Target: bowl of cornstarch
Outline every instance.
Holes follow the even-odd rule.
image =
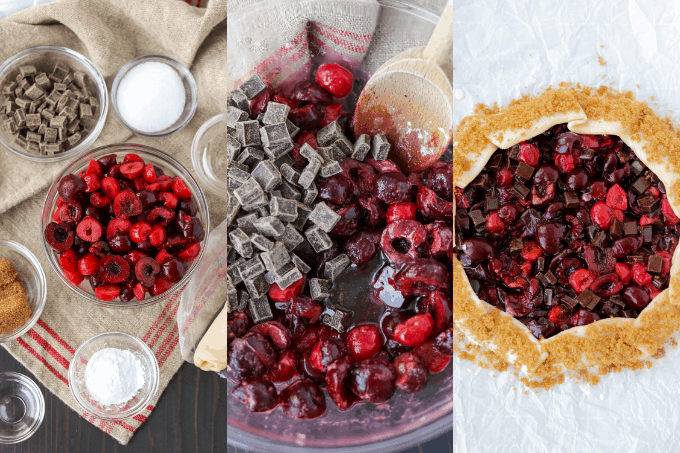
[[[133,59],[122,67],[114,79],[111,91],[111,100],[116,117],[125,127],[136,135],[152,138],[166,137],[179,131],[190,121],[195,112],[197,104],[197,86],[192,74],[184,65],[169,57],[160,55],[147,55]]]
[[[104,420],[124,420],[140,414],[148,405],[158,389],[159,373],[158,363],[152,351],[143,341],[129,334],[121,332],[107,332],[95,336],[83,343],[76,351],[69,367],[69,387],[74,398],[84,410]]]

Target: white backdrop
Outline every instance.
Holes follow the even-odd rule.
[[[471,112],[474,104],[497,102],[502,105],[524,93],[538,93],[541,89],[564,81],[594,86],[605,85],[634,92],[638,99],[647,100],[660,116],[671,115],[677,122],[680,111],[680,2],[664,0],[578,1],[454,0],[454,67],[453,88],[462,99],[453,101],[456,122]],[[680,451],[680,357],[668,355],[649,370],[606,376],[597,387],[570,382],[547,391],[535,393],[507,374],[497,377],[466,362],[454,360],[454,402],[454,451],[511,452]]]

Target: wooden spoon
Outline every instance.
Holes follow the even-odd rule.
[[[453,93],[450,78],[446,71],[453,72],[450,64],[453,41],[453,3],[448,3],[426,47],[410,49],[391,59],[379,68],[368,81],[359,98],[354,115],[354,135],[385,133],[392,146],[389,156],[406,173],[422,171],[433,164],[447,148],[451,140],[453,127]]]

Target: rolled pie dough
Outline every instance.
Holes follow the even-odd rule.
[[[227,310],[225,306],[210,326],[196,348],[194,355],[194,364],[202,370],[218,372],[226,368],[227,360]]]

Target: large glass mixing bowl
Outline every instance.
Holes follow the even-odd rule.
[[[298,420],[287,416],[279,408],[268,414],[249,413],[243,404],[231,397],[227,397],[228,444],[248,451],[289,453],[305,451],[383,453],[403,450],[441,435],[452,428],[453,418],[452,364],[444,370],[430,377],[430,381],[423,391],[412,396],[399,392],[387,403],[378,405],[362,403],[345,412],[339,410],[329,400],[327,413],[321,418],[313,420]],[[364,60],[365,66],[358,69],[359,79],[373,71],[385,61],[412,47],[425,46],[439,18],[436,14],[401,1],[383,0],[379,4],[378,23],[372,42],[383,43],[380,57],[370,48]],[[269,44],[263,36],[257,48],[239,39],[249,30],[262,24],[262,14],[272,14],[270,2],[259,2],[228,15],[228,49],[238,49],[237,55],[228,54],[228,71],[238,72],[241,64],[243,52],[261,51],[265,56],[275,50],[275,43]],[[303,8],[313,7],[331,13],[332,3],[309,0],[284,0],[277,5],[287,4],[295,15]],[[361,87],[359,83],[347,102],[353,102]],[[325,55],[315,55],[313,59],[324,61]],[[229,395],[234,385],[229,381],[227,387]],[[271,47],[262,51],[262,45]],[[387,53],[384,43],[389,43]],[[235,88],[227,85],[228,90]]]

